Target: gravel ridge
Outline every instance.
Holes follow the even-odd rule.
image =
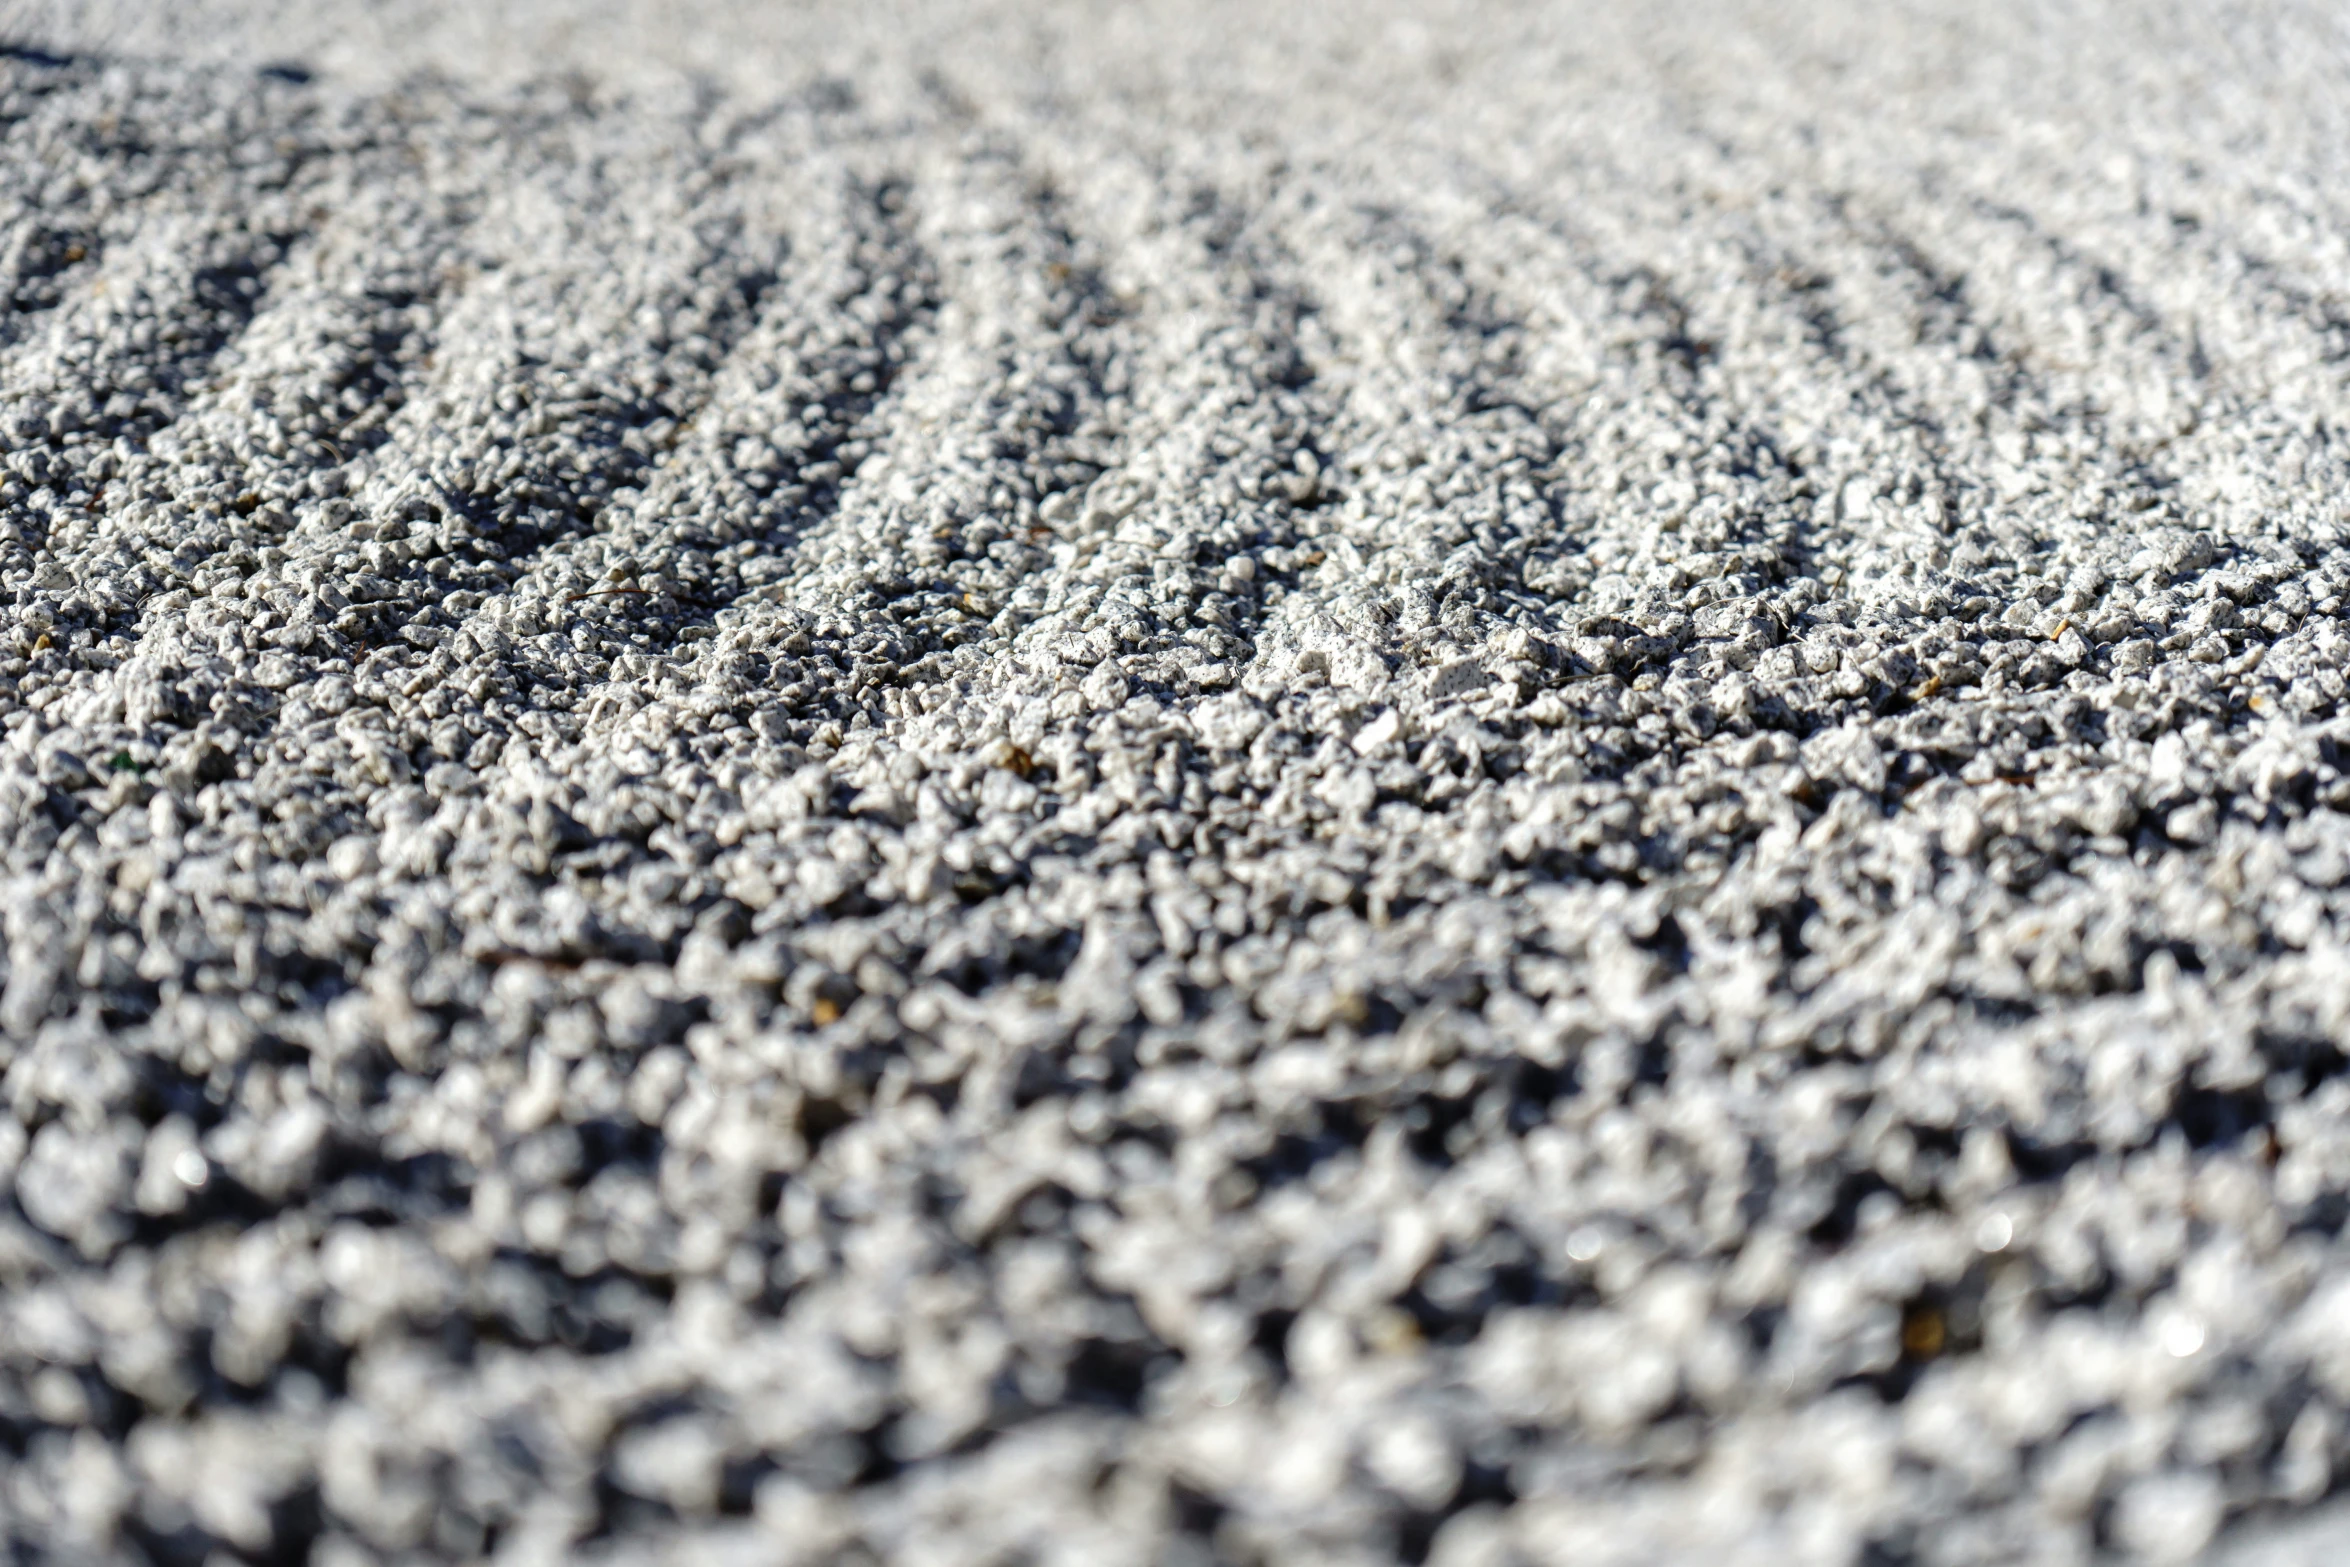
[[[2330,1561],[2350,1445],[2350,722],[2350,257],[2342,26],[2320,7],[1663,8],[1084,6],[219,6],[84,4],[0,18],[0,1541],[21,1561],[1855,1563]]]

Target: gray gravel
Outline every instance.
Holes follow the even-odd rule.
[[[129,5],[16,6],[0,68],[0,1383],[0,1553],[15,1561],[1367,1564],[2312,1562],[2350,1549],[2350,1094],[2350,632],[2350,41],[2334,8],[1943,3],[1881,8],[1236,6]]]

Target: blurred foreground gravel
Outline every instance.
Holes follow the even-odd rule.
[[[1875,8],[1253,6],[129,5],[18,6],[0,68],[0,1556],[17,1561],[1443,1564],[2337,1563],[2350,1550],[2350,1127],[2350,634],[2350,38],[2335,7],[1944,3]]]

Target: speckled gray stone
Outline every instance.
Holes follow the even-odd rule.
[[[50,3],[10,12],[0,97],[0,1534],[20,1560],[1365,1564],[2318,1562],[2350,1551],[2335,1495],[2350,1454],[2350,733],[2342,713],[2350,521],[2350,57],[2322,6],[1416,7]]]

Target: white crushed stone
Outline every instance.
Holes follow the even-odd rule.
[[[0,1528],[10,1560],[1358,1564],[2322,1562],[2350,1550],[2337,1492],[2350,1457],[2350,723],[2342,714],[2350,560],[2350,47],[2324,6],[1967,6],[1366,7],[57,4],[6,12],[0,119]]]

